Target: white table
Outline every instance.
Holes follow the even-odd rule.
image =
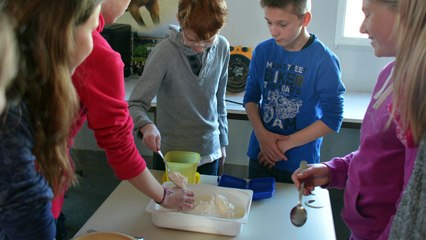
[[[293,184],[276,183],[276,189],[272,198],[255,201],[252,204],[247,224],[243,228],[242,232],[238,236],[233,237],[176,230],[156,227],[151,221],[151,215],[144,210],[150,199],[136,189],[128,181],[123,181],[118,186],[83,226],[76,235],[75,237],[85,234],[90,228],[99,231],[115,231],[137,236],[142,236],[146,240],[160,240],[165,239],[180,240],[197,239],[195,240],[212,239],[229,239],[256,240],[263,239],[267,240],[282,239],[300,240],[321,239],[332,240],[336,239],[333,219],[328,190],[317,188],[314,196],[304,197],[303,202],[305,202],[309,199],[314,199],[323,205],[323,208],[314,208],[306,207],[308,212],[308,219],[305,225],[299,228],[293,226],[290,221],[289,214],[291,209],[297,204],[298,193]],[[208,184],[217,185],[216,177],[212,176],[201,175],[201,184]],[[157,179],[160,179],[163,173],[162,171],[150,170]]]

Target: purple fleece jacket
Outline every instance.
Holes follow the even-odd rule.
[[[371,100],[364,118],[361,129],[360,144],[358,150],[351,153],[344,157],[334,158],[330,161],[324,163],[330,168],[330,182],[327,188],[344,188],[344,207],[341,214],[343,219],[352,232],[351,239],[357,240],[372,239],[388,239],[389,231],[391,223],[407,180],[407,175],[404,171],[404,166],[409,166],[407,172],[409,173],[415,158],[416,149],[405,147],[397,136],[395,124],[392,120],[387,127],[390,117],[389,106],[392,102],[392,94],[390,94],[377,110],[373,106],[377,100],[374,96]],[[392,62],[385,67],[379,75],[377,83],[373,92],[373,96],[383,87],[395,64]]]

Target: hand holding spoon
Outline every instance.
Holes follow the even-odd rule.
[[[304,181],[302,181],[301,186],[299,190],[299,197],[298,204],[291,210],[290,214],[290,218],[293,225],[297,227],[300,227],[304,225],[307,219],[307,212],[305,208],[303,208],[302,203],[302,197],[304,189]],[[305,161],[301,161],[300,164],[300,171],[303,172],[307,167],[307,162]]]

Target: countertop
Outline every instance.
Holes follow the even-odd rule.
[[[154,240],[167,239],[180,240],[195,239],[199,240],[206,239],[235,239],[252,240],[266,239],[270,240],[279,239],[303,240],[318,239],[324,239],[331,240],[336,239],[333,219],[328,190],[319,188],[315,189],[315,195],[307,196],[302,199],[304,203],[310,199],[314,199],[318,205],[324,206],[321,208],[311,208],[304,205],[308,212],[308,218],[306,224],[299,228],[293,226],[290,221],[289,215],[291,210],[297,203],[298,193],[293,184],[276,183],[274,195],[270,198],[252,202],[251,209],[249,213],[248,222],[244,226],[241,233],[235,237],[176,230],[157,227],[151,221],[151,215],[145,209],[150,199],[136,189],[127,181],[123,181],[118,186],[105,201],[89,219],[78,232],[75,237],[85,234],[89,229],[93,229],[97,231],[114,231],[136,236],[142,236],[146,240]],[[213,176],[201,175],[201,184],[206,184],[217,185],[217,177]],[[150,170],[156,178],[160,179],[163,173],[162,171]]]

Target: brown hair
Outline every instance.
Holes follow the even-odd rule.
[[[101,0],[68,0],[64,1],[52,0],[4,0],[6,10],[14,19],[19,52],[22,58],[19,62],[19,72],[8,94],[8,98],[23,101],[28,105],[29,114],[33,129],[34,141],[34,147],[33,152],[35,156],[38,169],[44,176],[56,194],[63,186],[74,183],[76,179],[72,165],[68,155],[68,139],[71,126],[78,108],[77,95],[71,81],[70,62],[71,52],[74,47],[74,32],[77,26],[87,21]]]
[[[179,1],[177,17],[182,28],[195,32],[199,38],[198,40],[207,40],[212,38],[225,24],[228,12],[227,6],[225,0],[181,0]]]
[[[299,18],[303,17],[306,13],[311,11],[311,0],[261,0],[259,5],[263,8],[274,8],[287,9],[288,7],[292,7],[293,13],[299,17]]]
[[[399,112],[403,130],[412,132],[414,139],[417,144],[422,136],[426,133],[426,100],[425,96],[426,90],[426,49],[425,45],[426,39],[426,1],[421,1],[401,0],[400,7],[400,15],[398,29],[398,36],[397,59],[394,71],[394,106],[393,116],[398,110]]]

